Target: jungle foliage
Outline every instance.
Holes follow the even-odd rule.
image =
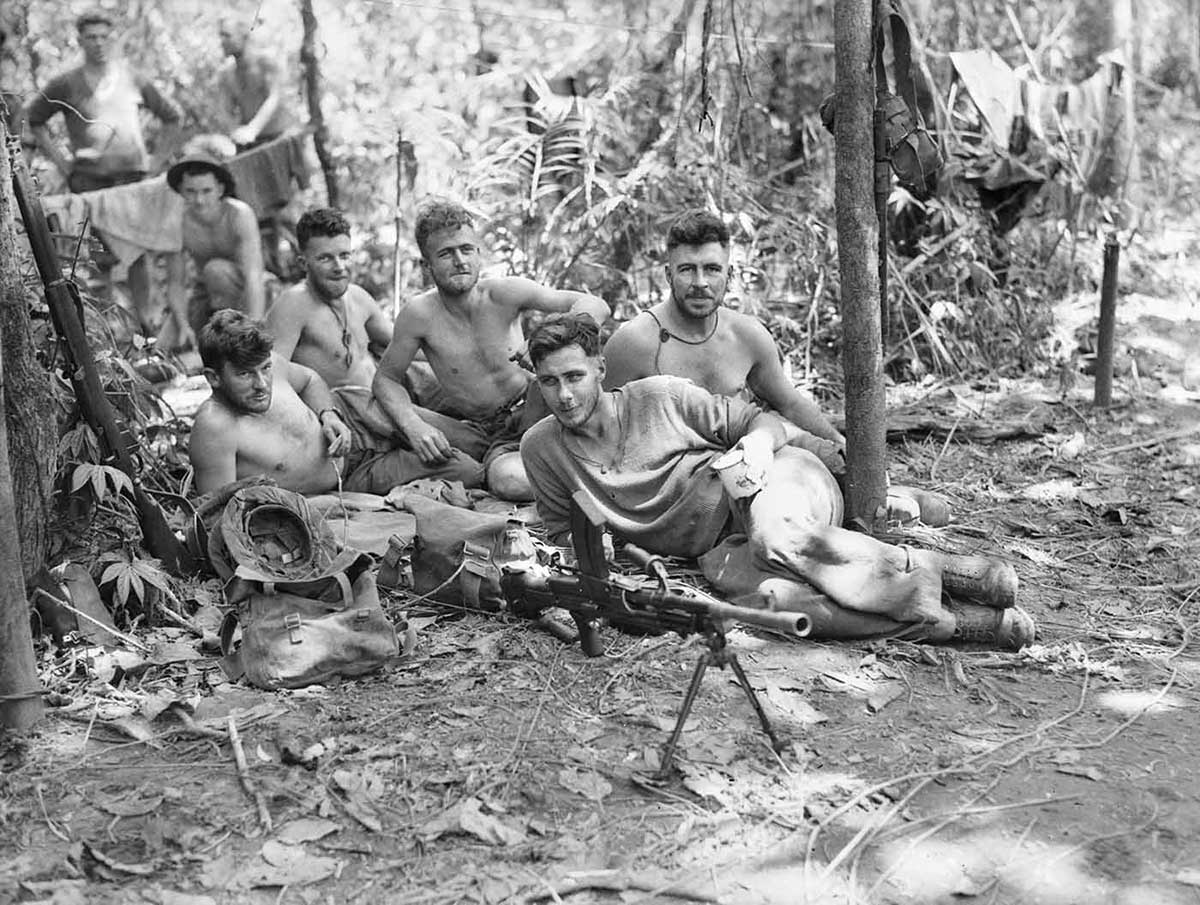
[[[465,198],[485,223],[496,270],[602,294],[621,318],[663,295],[661,243],[667,221],[684,206],[704,206],[724,212],[735,236],[733,302],[762,316],[780,340],[795,379],[826,397],[838,397],[839,294],[833,203],[833,142],[817,112],[833,85],[832,7],[824,1],[744,3],[727,0],[621,0],[451,4],[382,0],[345,4],[316,0],[324,85],[323,108],[341,200],[357,226],[358,281],[389,305],[395,265],[403,267],[402,297],[420,288],[411,220],[416,201],[429,193]],[[1046,149],[1056,171],[1011,230],[1000,232],[964,175],[999,155],[973,107],[953,85],[948,51],[990,46],[1011,66],[1026,65],[1045,79],[1080,80],[1096,70],[1100,54],[1122,40],[1105,4],[1045,0],[1015,8],[1002,2],[936,4],[915,0],[909,12],[930,76],[935,124],[949,164],[938,196],[921,203],[897,188],[890,198],[890,254],[884,364],[896,380],[938,376],[983,380],[1046,370],[1050,303],[1093,282],[1096,268],[1077,253],[1078,243],[1126,217],[1129,198],[1096,195],[1067,147]],[[217,25],[227,8],[196,0],[103,2],[119,14],[125,56],[174,94],[187,112],[183,136],[225,128],[210,90],[221,59]],[[1144,185],[1138,222],[1151,228],[1163,214],[1152,201],[1170,197],[1173,118],[1196,87],[1187,36],[1172,28],[1168,0],[1141,2],[1133,41]],[[188,491],[177,439],[187,426],[162,410],[128,362],[148,353],[109,308],[90,323],[109,385],[144,441],[148,485],[166,495]],[[4,89],[26,94],[76,58],[68,0],[19,0],[5,7]],[[295,0],[238,0],[229,8],[258,20],[253,40],[295,72],[293,103],[302,111],[301,16]],[[63,487],[92,495],[90,514],[129,519],[111,508],[118,495],[84,428],[73,427],[61,386]],[[408,183],[397,186],[397,146],[401,138],[412,148]],[[146,129],[160,163],[173,155],[149,122]],[[324,202],[318,178],[303,202]],[[55,191],[54,176],[43,169],[45,190]]]
[[[397,213],[396,146],[400,136],[413,146],[418,173],[399,201],[400,254],[411,264],[417,253],[410,236],[413,202],[429,193],[466,197],[487,221],[497,269],[602,293],[622,313],[660,297],[660,246],[664,223],[684,205],[705,205],[725,212],[736,234],[739,302],[769,319],[782,339],[804,337],[796,379],[815,377],[808,367],[814,347],[836,348],[838,287],[832,229],[832,138],[821,129],[816,106],[833,85],[832,13],[826,2],[742,4],[721,0],[625,0],[598,5],[576,1],[463,5],[367,0],[354,4],[314,3],[323,51],[324,106],[342,202],[359,226],[360,280],[380,298],[391,294]],[[1064,166],[1015,230],[999,238],[973,193],[952,175],[992,149],[969,114],[951,109],[948,51],[989,45],[1012,65],[1029,64],[1046,79],[1083,79],[1117,40],[1108,5],[1041,0],[1014,13],[1007,3],[913,3],[909,12],[932,77],[944,149],[952,164],[945,191],[924,205],[896,191],[890,205],[901,226],[916,213],[920,228],[893,258],[886,355],[893,375],[1019,373],[1040,365],[1047,302],[1078,283],[1072,251],[1076,236],[1100,228],[1112,215],[1112,200],[1086,199],[1084,175]],[[124,9],[126,56],[173,90],[187,111],[186,134],[222,126],[209,87],[220,60],[217,26],[223,10],[197,0],[137,1]],[[74,57],[65,0],[13,4],[7,82],[36,85]],[[1163,1],[1139,4],[1136,67],[1168,81],[1138,80],[1145,101],[1186,88],[1188,53]],[[239,1],[238,12],[259,17],[254,39],[296,72],[294,101],[300,109],[300,14],[292,0]]]

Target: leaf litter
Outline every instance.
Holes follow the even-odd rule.
[[[139,886],[146,901],[215,902],[227,890],[280,889],[362,901],[401,882],[409,901],[438,905],[471,896],[494,902],[552,900],[588,886],[647,896],[688,876],[700,896],[739,902],[735,889],[709,872],[754,885],[740,868],[786,850],[817,867],[871,872],[872,840],[889,832],[913,838],[940,812],[947,827],[978,820],[968,803],[982,788],[1017,810],[1058,779],[1085,784],[1096,802],[1120,801],[1112,780],[1131,764],[1188,763],[1165,736],[1139,734],[1162,706],[1195,704],[1195,683],[1182,668],[1195,659],[1197,588],[1162,553],[1195,559],[1200,522],[1178,484],[1167,485],[1163,504],[1147,507],[1149,474],[1128,470],[1121,486],[1048,503],[1018,495],[1031,482],[1003,457],[990,480],[1009,496],[1004,509],[988,509],[992,492],[971,469],[971,445],[952,446],[938,460],[940,475],[972,515],[964,529],[898,529],[897,536],[950,552],[1013,551],[1028,603],[1043,626],[1039,643],[1021,654],[917,647],[906,643],[773,643],[741,630],[730,635],[786,747],[776,755],[729,674],[709,670],[681,740],[674,779],[651,783],[697,654],[674,639],[613,638],[608,655],[593,662],[518,623],[477,616],[424,615],[423,648],[381,674],[325,688],[267,694],[229,684],[211,656],[177,630],[151,629],[137,635],[144,648],[93,648],[86,655],[43,651],[42,680],[65,703],[49,712],[42,744],[21,755],[0,799],[0,820],[22,819],[24,846],[46,851],[76,838],[76,856],[20,862],[0,854],[0,878],[24,875],[45,896],[112,883]],[[1113,718],[1133,721],[1098,748],[1092,719],[1074,708],[1079,689],[1091,707],[1104,689],[1139,693]],[[268,832],[239,784],[224,726],[231,713],[244,739],[251,779],[275,822]],[[939,449],[909,445],[896,458],[918,474]],[[1090,442],[1070,461],[1089,488]],[[40,800],[13,780],[42,776]],[[1004,455],[1018,461],[1035,441],[1019,441]],[[1117,500],[1128,522],[1100,517]],[[1155,542],[1127,543],[1131,524]],[[1066,827],[1083,845],[1090,829]],[[988,878],[971,876],[970,889],[986,888]],[[1158,694],[1174,668],[1171,694]],[[211,600],[200,588],[187,599]]]

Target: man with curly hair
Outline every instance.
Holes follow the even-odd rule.
[[[478,487],[483,473],[476,461],[451,455],[442,463],[427,466],[393,440],[390,444],[350,423],[322,378],[311,368],[289,361],[273,351],[273,339],[263,324],[234,309],[217,311],[199,332],[199,350],[212,395],[196,413],[188,449],[199,493],[209,493],[244,477],[266,475],[283,488],[303,493],[319,493],[337,489],[384,494],[396,486],[423,477],[462,481],[465,487]]]
[[[521,277],[481,277],[483,250],[473,217],[461,204],[433,199],[418,210],[416,238],[422,257],[422,267],[434,286],[411,301],[397,316],[391,340],[374,379],[375,398],[396,424],[420,460],[430,466],[445,462],[456,448],[484,462],[488,490],[504,500],[528,500],[533,497],[518,453],[521,434],[546,413],[530,374],[518,363],[524,348],[521,317],[527,312],[585,311],[602,322],[610,313],[603,299],[580,292],[553,289]],[[417,409],[405,388],[403,377],[419,350],[425,353],[445,401],[439,414]]]

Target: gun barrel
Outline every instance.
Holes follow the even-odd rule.
[[[771,629],[797,637],[804,637],[811,633],[812,627],[810,618],[804,613],[748,608],[717,601],[713,601],[703,604],[710,614],[717,618],[734,620],[742,623]]]

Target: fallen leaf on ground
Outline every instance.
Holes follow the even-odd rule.
[[[216,905],[215,901],[211,896],[185,893],[169,890],[150,890],[142,892],[143,898],[158,905]]]
[[[704,769],[698,769],[689,765],[680,765],[680,769],[683,775],[683,785],[689,790],[701,798],[711,798],[723,804],[730,790],[730,782],[724,775],[716,771]]]
[[[1176,873],[1174,878],[1177,883],[1196,887],[1200,887],[1200,868],[1185,868]]]
[[[270,840],[264,844],[258,858],[238,869],[229,885],[239,887],[284,886],[295,887],[317,883],[337,873],[341,865],[337,859],[315,855],[297,845],[286,845],[275,840]]]
[[[384,791],[383,781],[371,768],[365,768],[360,772],[339,769],[333,773],[333,782],[345,793],[342,802],[349,814],[366,828],[376,832],[382,831],[382,823],[374,803]]]
[[[504,823],[496,817],[482,813],[480,801],[476,798],[468,798],[458,803],[442,814],[424,824],[418,832],[425,841],[432,841],[445,834],[465,834],[472,835],[490,845],[515,845],[525,840],[525,833]]]
[[[1057,767],[1057,772],[1069,775],[1074,775],[1089,779],[1093,781],[1099,782],[1103,781],[1104,777],[1100,770],[1095,767],[1085,767],[1076,765],[1066,764]]]
[[[657,729],[662,732],[672,732],[675,727],[678,717],[674,715],[668,716],[660,714],[645,714],[636,721]],[[696,730],[698,721],[697,716],[693,713],[688,716],[682,731],[687,732]]]
[[[905,686],[900,683],[888,683],[871,694],[867,700],[867,707],[870,712],[875,713],[880,711],[904,694]]]
[[[109,856],[86,841],[81,841],[72,853],[76,862],[87,876],[97,879],[113,881],[127,879],[129,875],[138,876],[148,876],[154,873],[156,868],[153,864],[128,863],[119,861]]]
[[[1028,486],[1018,492],[1018,496],[1032,501],[1047,503],[1068,501],[1076,499],[1083,488],[1070,479],[1056,479]]]
[[[612,792],[612,786],[605,778],[598,773],[591,771],[581,771],[574,768],[565,768],[559,771],[558,778],[560,784],[568,790],[593,801],[601,801]]]
[[[768,702],[773,706],[784,716],[804,726],[814,725],[828,720],[828,716],[813,707],[797,693],[783,689],[774,682],[766,680],[764,693]]]
[[[163,804],[163,795],[152,795],[143,797],[139,790],[134,790],[123,796],[107,796],[101,793],[94,794],[91,799],[91,803],[96,807],[114,816],[127,817],[141,816],[155,811]]]
[[[202,659],[203,655],[197,651],[191,641],[184,642],[168,642],[155,644],[147,658],[148,662],[154,665],[167,665],[173,663]]]
[[[1050,758],[1051,762],[1058,765],[1069,765],[1078,763],[1081,756],[1079,749],[1068,748],[1064,748],[1053,753]]]
[[[341,829],[340,825],[332,821],[319,818],[301,818],[290,822],[280,827],[276,835],[278,840],[285,843],[294,844],[318,840],[337,832]]]

